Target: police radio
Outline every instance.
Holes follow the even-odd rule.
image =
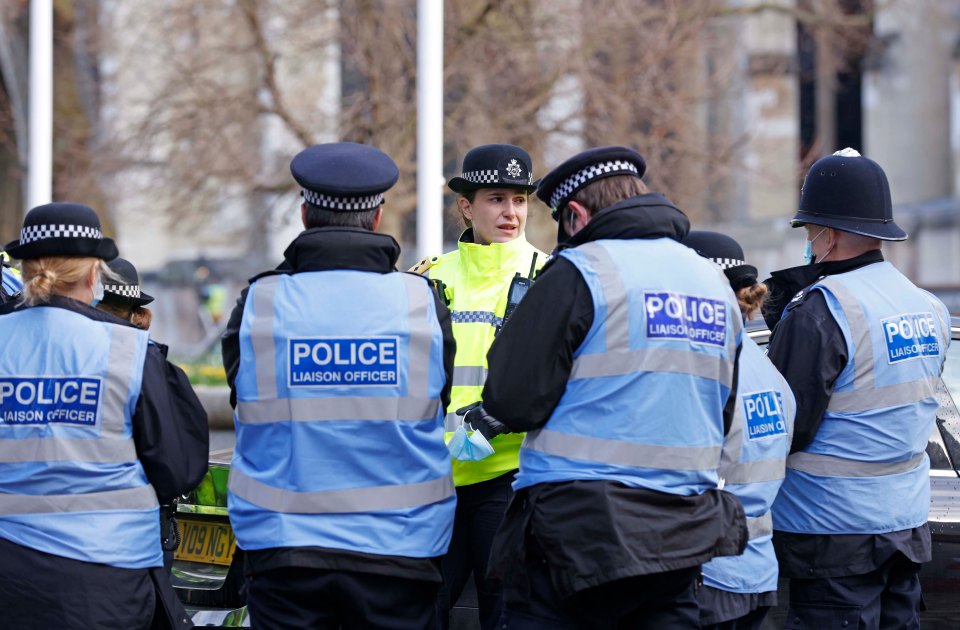
[[[530,269],[527,277],[521,276],[520,272],[516,272],[509,286],[507,303],[501,323],[496,328],[495,335],[497,335],[513,313],[518,305],[533,283],[533,277],[538,253],[534,252],[531,263]]]

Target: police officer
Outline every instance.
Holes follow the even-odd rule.
[[[170,585],[168,572],[162,569],[158,506],[195,487],[207,470],[208,432],[206,415],[182,371],[168,363],[160,352],[148,343],[147,333],[94,307],[103,294],[104,261],[118,256],[113,240],[102,236],[100,221],[91,207],[73,203],[52,203],[33,208],[25,217],[19,240],[6,246],[10,256],[23,260],[24,302],[0,306],[0,445],[0,605],[4,628],[123,628],[190,627],[190,622]]]
[[[97,305],[98,309],[112,314],[142,330],[149,330],[152,319],[152,311],[145,307],[155,299],[141,289],[139,275],[136,268],[130,261],[119,257],[107,263],[111,275],[106,280],[103,290],[103,297]],[[175,552],[181,541],[176,516],[176,502],[160,505],[160,530],[161,542],[164,554],[164,567],[172,568]],[[168,357],[168,347],[150,338],[149,344],[159,351],[164,357]]]
[[[454,411],[479,401],[487,370],[486,354],[511,305],[511,302],[548,258],[525,239],[528,195],[534,190],[531,158],[524,149],[506,143],[477,146],[464,156],[461,174],[450,179],[447,186],[457,194],[457,214],[468,227],[460,236],[457,249],[437,257],[426,257],[412,270],[438,282],[449,304],[457,346],[450,409],[446,418],[446,439],[451,445],[462,419]],[[488,630],[496,626],[502,611],[502,593],[498,584],[486,577],[491,545],[511,495],[522,433],[496,436],[490,444],[494,453],[469,451],[454,453],[453,476],[457,492],[457,508],[452,543],[442,562],[444,581],[439,600],[441,627],[448,627],[448,612],[460,596],[472,572],[476,586],[481,629]]]
[[[779,301],[799,287],[776,327],[768,355],[790,384],[797,398],[796,428],[784,482],[773,508],[776,547],[783,575],[791,578],[788,628],[851,627],[918,628],[921,603],[919,564],[932,558],[927,520],[930,501],[926,447],[938,407],[934,397],[949,340],[949,321],[946,308],[937,298],[915,286],[881,255],[881,242],[906,240],[906,234],[893,220],[889,184],[881,166],[848,148],[816,162],[806,176],[797,213],[791,223],[807,230],[806,265],[776,273],[770,282]]]
[[[504,430],[529,432],[522,444],[514,496],[493,546],[492,572],[505,581],[504,628],[579,627],[698,628],[700,617],[694,589],[702,564],[718,555],[740,554],[748,540],[743,510],[735,496],[716,489],[724,431],[732,421],[742,328],[734,295],[719,269],[679,243],[690,227],[686,216],[662,195],[649,193],[641,179],[646,165],[640,153],[625,147],[600,147],[577,154],[550,172],[540,183],[536,194],[552,208],[564,247],[542,272],[491,348],[482,405],[466,414],[471,426],[491,435]]]
[[[746,335],[739,361],[738,399],[732,428],[725,440],[719,473],[725,484],[724,488],[739,497],[746,513],[749,538],[747,549],[741,556],[717,558],[704,565],[702,571],[702,586],[698,592],[701,626],[703,630],[759,630],[770,608],[777,605],[778,565],[772,542],[772,521],[770,509],[783,480],[795,415],[795,399],[789,387],[758,346]],[[717,232],[691,231],[683,243],[721,267],[737,297],[744,320],[748,320],[757,312],[767,293],[767,286],[757,282],[757,269],[745,262],[742,247],[733,238]]]
[[[394,271],[401,249],[392,237],[375,233],[381,219],[385,193],[399,179],[393,159],[372,147],[348,142],[308,147],[292,159],[291,172],[302,189],[301,217],[305,230],[289,245],[279,268],[254,277],[233,312],[223,339],[223,358],[236,406],[236,445],[229,482],[228,503],[231,523],[247,559],[248,607],[257,628],[426,628],[436,625],[436,596],[440,582],[439,559],[448,549],[456,501],[449,454],[443,440],[443,419],[448,401],[455,348],[447,309],[423,277]]]
[[[99,309],[109,312],[123,319],[130,321],[134,326],[143,330],[148,330],[152,321],[152,312],[145,307],[155,299],[141,289],[139,275],[136,268],[130,261],[119,257],[106,264],[113,274],[104,285],[104,296],[98,305]],[[166,349],[163,345],[161,348],[166,356]]]
[[[0,249],[0,304],[17,299],[20,295],[22,291],[22,282],[19,272],[8,263],[8,258],[5,252]]]

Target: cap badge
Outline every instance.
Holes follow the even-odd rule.
[[[523,171],[522,166],[518,162],[516,158],[512,158],[505,169],[510,176],[515,179],[520,177]]]

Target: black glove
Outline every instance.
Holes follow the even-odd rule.
[[[456,413],[464,417],[464,421],[468,430],[474,431],[478,431],[488,440],[498,435],[505,433],[510,433],[510,430],[492,416],[488,414],[480,402],[476,402],[472,404],[457,410]]]

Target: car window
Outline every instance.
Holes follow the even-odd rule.
[[[956,459],[960,444],[960,414],[957,409],[955,401],[960,400],[960,342],[956,338],[958,334],[954,333],[952,342],[948,350],[943,372],[941,385],[938,389],[937,398],[939,405],[937,417],[938,428],[934,431],[927,449],[932,469],[947,470],[954,470],[946,453],[951,453]],[[952,442],[951,449],[945,447],[940,429],[947,434],[947,439]]]
[[[960,341],[953,340],[948,350],[943,373],[943,380],[954,401],[960,400]]]

